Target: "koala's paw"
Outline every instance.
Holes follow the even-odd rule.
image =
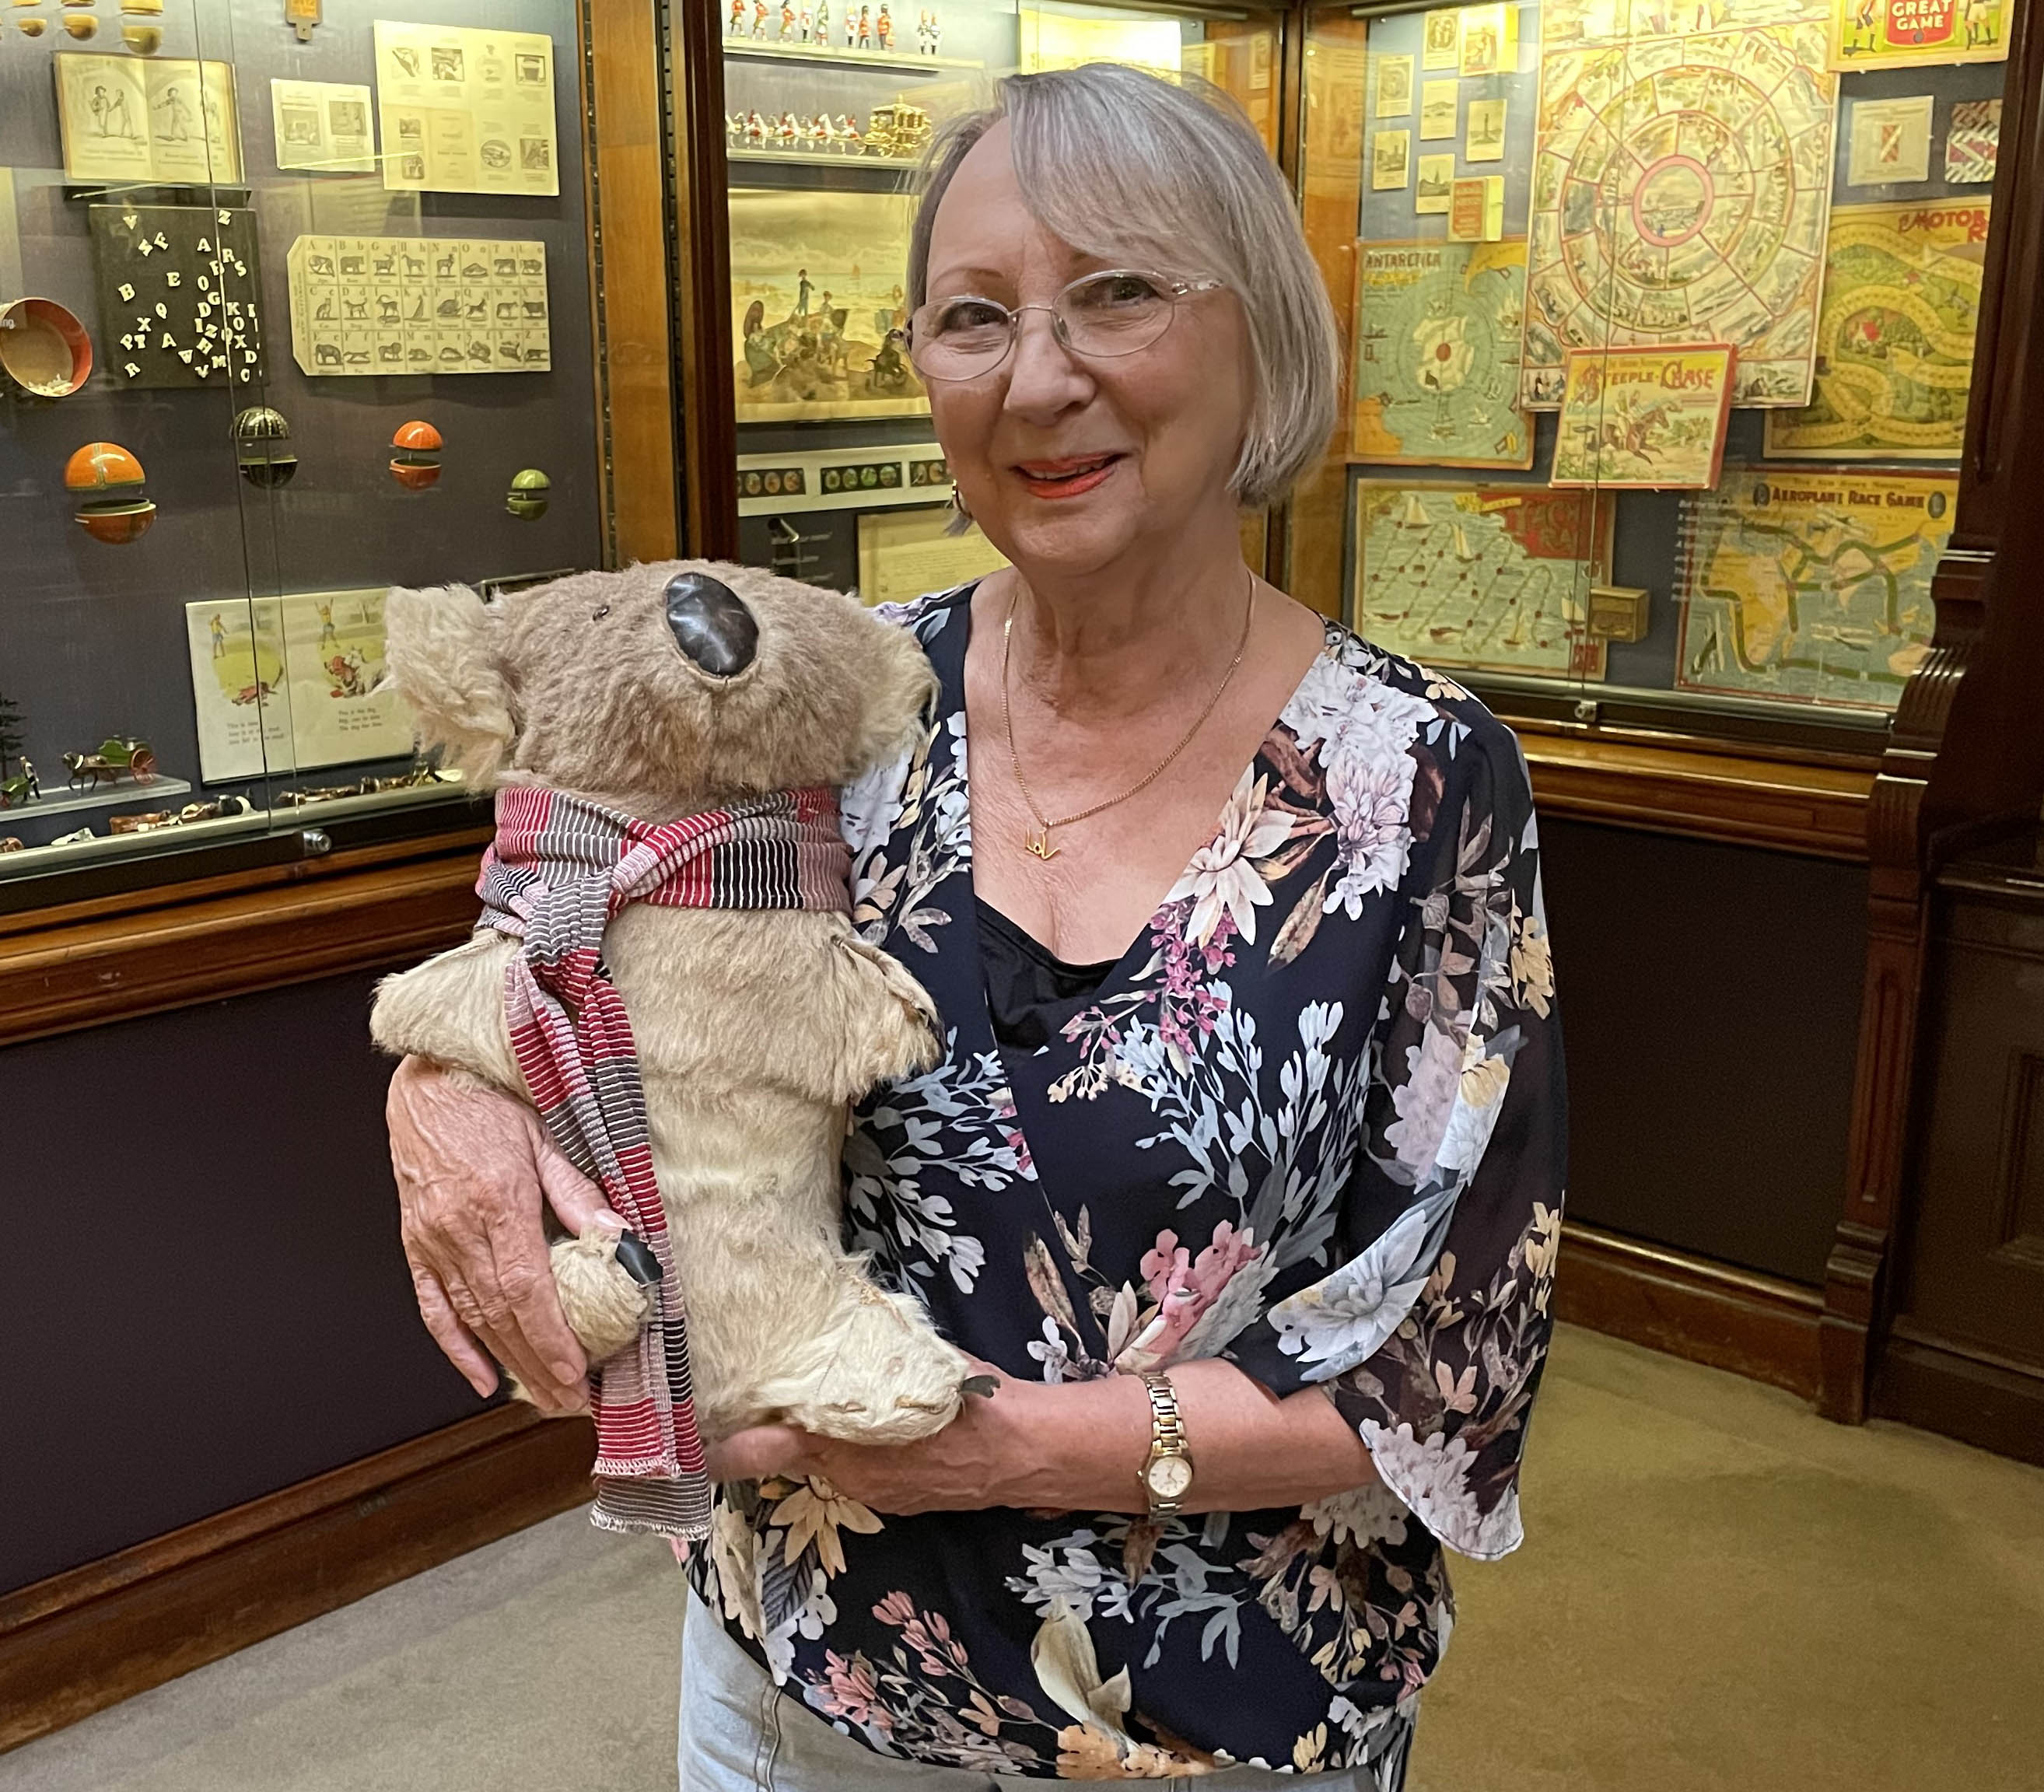
[[[635,1280],[616,1259],[616,1235],[594,1227],[581,1237],[560,1239],[551,1248],[550,1259],[563,1313],[592,1366],[607,1359],[635,1342],[653,1309],[653,1290]]]
[[[890,955],[849,934],[839,942],[862,986],[849,1093],[855,1097],[879,1083],[894,1080],[931,1068],[941,1056],[939,1014],[933,1001],[918,981]]]
[[[938,1336],[917,1302],[861,1282],[855,1301],[843,1309],[823,1348],[828,1368],[786,1412],[790,1422],[819,1435],[870,1444],[904,1443],[932,1435],[956,1417],[972,1363],[962,1353]]]

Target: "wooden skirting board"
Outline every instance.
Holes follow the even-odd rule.
[[[1565,1221],[1554,1297],[1557,1317],[1680,1357],[1729,1371],[1815,1400],[1819,1385],[1819,1333],[1823,1298],[1815,1290]]]
[[[594,1435],[587,1420],[547,1421],[527,1408],[502,1406],[0,1598],[0,1751],[15,1746],[573,1506],[588,1498]]]

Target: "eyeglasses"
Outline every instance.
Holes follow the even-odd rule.
[[[932,300],[919,307],[911,321],[911,360],[924,379],[959,381],[976,378],[993,371],[1003,362],[1015,344],[1023,312],[1049,311],[1055,338],[1068,352],[1089,358],[1111,358],[1133,354],[1154,344],[1168,329],[1180,301],[1193,294],[1220,289],[1225,283],[1215,279],[1177,279],[1136,271],[1115,270],[1084,275],[1066,286],[1049,304],[1010,308],[991,299],[969,294]]]

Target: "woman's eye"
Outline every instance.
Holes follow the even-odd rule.
[[[1090,283],[1081,288],[1078,295],[1082,304],[1092,308],[1107,310],[1147,304],[1155,301],[1161,296],[1155,285],[1143,275],[1117,273]]]
[[[1008,314],[1004,309],[991,302],[976,300],[960,300],[947,304],[939,315],[936,328],[939,333],[975,331],[1001,327],[1006,323]]]

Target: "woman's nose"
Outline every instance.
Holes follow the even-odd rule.
[[[1058,336],[1050,307],[1030,306],[1018,313],[1011,357],[1008,403],[1011,409],[1060,410],[1084,395],[1089,386],[1089,377],[1082,362],[1069,350]]]
[[[734,677],[752,663],[757,652],[758,626],[755,618],[737,594],[721,582],[698,572],[678,574],[664,589],[667,625],[681,652],[701,671],[717,678]]]

